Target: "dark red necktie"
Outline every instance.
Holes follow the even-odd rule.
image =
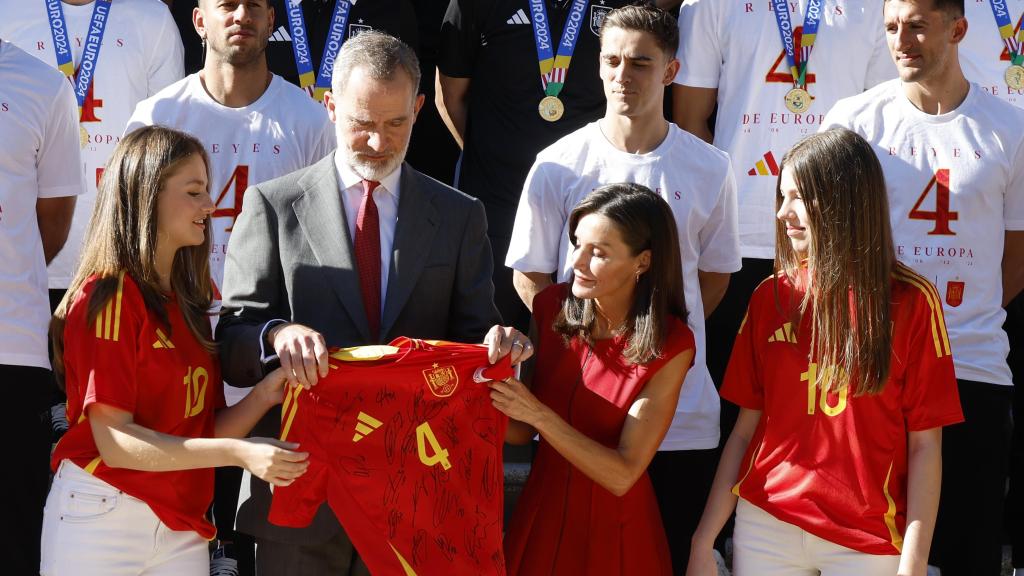
[[[380,182],[363,180],[362,185],[364,191],[357,217],[354,247],[363,303],[369,326],[371,339],[375,342],[378,338],[381,310],[380,296],[381,290],[381,258],[379,217],[377,208],[373,198],[373,192]]]

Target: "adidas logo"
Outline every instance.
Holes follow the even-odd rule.
[[[157,340],[152,344],[152,349],[174,349],[175,347],[172,341],[163,333],[161,329],[157,328],[156,333]]]
[[[522,8],[520,8],[513,16],[506,21],[507,24],[514,25],[527,25],[532,23]]]
[[[274,42],[291,42],[292,39],[288,31],[287,27],[282,25],[271,35],[269,41]]]
[[[358,442],[380,427],[384,423],[361,411],[358,415],[356,426],[355,425],[356,432],[353,437],[352,442]]]
[[[750,176],[779,176],[779,169],[771,150],[764,155],[762,159],[757,161],[754,168],[750,169],[747,174]]]
[[[781,327],[777,329],[773,335],[768,338],[768,343],[779,342],[797,343],[796,335],[792,328],[792,322],[787,322]]]

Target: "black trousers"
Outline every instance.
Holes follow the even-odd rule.
[[[654,488],[669,545],[674,575],[681,576],[685,574],[690,552],[691,539],[701,517],[718,463],[719,453],[717,449],[699,450],[658,451],[647,469]]]
[[[1012,423],[1010,414],[1012,387],[979,382],[957,380],[965,422],[943,428],[942,490],[930,561],[941,568],[943,576],[999,576],[1001,572],[1002,524]]]
[[[6,405],[9,407],[1,421],[0,431],[7,440],[8,461],[16,466],[7,477],[11,497],[4,515],[3,557],[4,566],[3,573],[14,576],[39,575],[41,527],[49,480],[50,431],[48,409],[54,386],[52,372],[43,368],[7,365],[0,365],[0,384],[7,393]]]

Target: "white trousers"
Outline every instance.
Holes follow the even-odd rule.
[[[41,545],[42,557],[40,571],[42,576],[206,576],[209,572],[208,543],[194,531],[174,531],[162,523],[146,503],[122,492],[65,459],[61,464],[54,478],[45,506]]]
[[[733,572],[735,576],[858,576],[891,576],[896,574],[900,559],[898,555],[872,555],[847,548],[813,535],[798,527],[780,520],[756,506],[740,498],[737,505],[734,533]]]

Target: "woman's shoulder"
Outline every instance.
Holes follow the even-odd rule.
[[[695,349],[695,337],[692,331],[684,320],[674,315],[669,317],[668,323],[666,327],[666,340],[662,356],[669,360],[686,351]]]
[[[84,317],[87,313],[93,295],[100,291],[105,299],[104,306],[109,306],[112,317],[120,318],[128,312],[136,309],[140,306],[144,306],[141,293],[135,281],[124,270],[116,274],[93,274],[86,279],[73,297],[68,312],[68,318]]]

